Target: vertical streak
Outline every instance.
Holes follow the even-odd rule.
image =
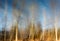
[[[53,11],[54,15],[55,13],[55,17],[54,21],[55,19],[55,25],[54,23],[55,28],[55,32],[56,40],[57,41],[57,22],[56,11],[56,5],[55,8]]]
[[[13,28],[14,24],[13,26],[14,15],[13,17],[14,12],[12,11],[12,26],[11,30],[9,34],[10,34],[10,38],[9,41],[12,41],[12,39],[16,38],[13,36],[14,30],[14,26]],[[13,5],[13,9],[14,11],[15,6],[14,8],[15,5],[14,0],[13,1],[12,5],[13,3],[12,7]],[[13,38],[13,37],[14,37],[15,38]]]
[[[46,13],[45,9],[43,9],[43,13],[44,21],[43,33],[43,39],[44,41],[44,36],[46,24]]]
[[[18,20],[17,18],[16,20],[16,40],[14,41],[18,41]],[[19,14],[17,12],[16,10],[16,14]],[[18,15],[16,15],[17,17],[18,18]],[[17,6],[17,3],[16,4]],[[17,8],[17,7],[16,6],[16,8]]]
[[[55,28],[56,40],[57,41],[57,18],[55,16]]]
[[[16,23],[16,41],[18,41],[18,25]]]
[[[16,17],[17,18],[17,12],[16,8],[17,4],[17,0],[12,0],[14,1],[13,4],[13,15],[15,19]],[[18,39],[18,35],[17,31],[18,27],[17,28],[18,24],[17,26],[18,22],[17,24],[17,19],[16,19],[16,30],[15,28],[16,32],[15,35],[16,33],[15,40],[15,41],[19,41],[16,39]],[[16,14],[16,15],[15,16],[15,14]]]
[[[32,14],[31,18],[32,16],[31,25],[30,32],[29,39],[31,35],[32,37],[31,38],[33,39],[33,35],[30,34],[33,34],[33,16],[34,14],[32,9]],[[33,10],[33,7],[32,8]]]
[[[12,11],[12,26],[11,29],[9,33],[10,36],[9,36],[9,41],[12,41],[12,39],[15,39],[13,38],[14,36],[13,36],[13,33],[14,33],[14,25],[13,25],[13,20],[15,19],[13,18],[14,16],[13,16],[13,11]],[[13,3],[12,3],[13,4]],[[12,6],[13,6],[13,5]]]
[[[30,41],[34,41],[34,31],[35,30],[34,27],[35,29],[34,25],[35,27],[34,20],[35,16],[34,18],[35,10],[34,12],[35,8],[34,6],[36,5],[33,3],[30,8],[31,14],[31,25],[29,37],[30,37],[30,35],[32,40]]]
[[[14,29],[12,26],[12,29],[10,33],[8,34],[10,34],[10,38],[9,41],[12,41],[12,37]]]
[[[51,2],[52,11],[55,17],[54,18],[55,24],[54,22],[55,30],[55,39],[56,37],[55,41],[57,41],[57,22],[56,11],[56,0],[54,1],[51,0],[52,4]]]
[[[59,20],[57,19],[57,15],[56,15],[56,8],[55,8],[54,13],[55,13],[55,24],[54,24],[55,25],[55,35],[56,35],[56,41],[57,41],[57,21]],[[55,6],[56,7],[56,6]]]
[[[34,10],[32,10],[32,31],[33,31],[33,27],[34,21]],[[32,32],[33,33],[32,38],[33,40],[34,34],[33,32]],[[33,5],[32,8],[33,9],[34,9]]]
[[[5,29],[4,37],[4,41],[6,41],[6,29],[7,25],[6,27],[7,21],[7,0],[5,2],[5,10],[4,14],[5,20],[5,27],[4,31]]]

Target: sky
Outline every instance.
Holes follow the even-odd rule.
[[[32,0],[25,0],[25,6],[23,7],[21,6],[22,1],[21,0],[17,2],[20,2],[20,4],[17,4],[16,8],[15,9],[17,12],[16,13],[18,12],[18,10],[16,10],[20,8],[20,9],[23,8],[23,10],[21,10],[21,16],[20,16],[20,21],[19,21],[20,27],[25,28],[28,24],[27,23],[32,20],[32,13],[34,12],[33,16],[34,16],[34,21],[37,23],[37,22],[40,22],[42,26],[43,29],[52,28],[56,24],[57,26],[60,27],[60,16],[59,16],[60,14],[59,14],[60,13],[60,10],[59,9],[60,9],[60,5],[59,5],[60,4],[60,0],[53,0],[52,2],[51,0],[34,0],[32,1]],[[0,30],[2,30],[2,29],[5,26],[5,21],[4,20],[5,18],[4,18],[4,13],[5,13],[5,11],[7,12],[7,24],[6,25],[7,25],[7,30],[9,30],[11,28],[12,24],[15,24],[15,22],[17,18],[12,18],[12,12],[13,12],[13,0],[9,0],[7,1],[7,5],[5,3],[6,0],[0,0],[0,3],[1,5],[0,5]],[[55,18],[56,18],[57,22],[55,23]],[[7,7],[7,11],[6,11],[6,8],[5,7]],[[34,9],[31,8],[33,6]],[[13,23],[12,23],[13,20]],[[53,2],[55,2],[53,3]],[[51,5],[51,4],[53,4]],[[32,11],[34,11],[32,12]],[[19,5],[20,5],[20,6]],[[18,14],[17,14],[18,15]],[[16,16],[15,16],[16,17]]]

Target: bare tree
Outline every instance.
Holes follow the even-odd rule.
[[[57,41],[57,20],[58,20],[56,16],[56,4],[57,6],[56,1],[57,0],[53,1],[55,0],[51,0],[51,5],[52,11],[54,15],[55,19],[54,17],[55,23],[54,22],[55,29],[56,41]]]
[[[4,29],[3,27],[4,33],[4,41],[6,41],[6,33],[7,21],[7,0],[5,0],[5,6],[4,17]]]
[[[16,23],[15,24],[17,26],[15,30],[16,30],[15,32],[17,32],[15,33],[16,34],[16,37],[15,37],[16,39],[15,39],[17,41],[18,40],[18,25],[20,20],[20,15],[21,15],[22,9],[24,9],[24,5],[25,3],[24,3],[24,0],[13,0],[13,13],[12,13],[12,18],[13,18],[12,23],[13,23],[13,20],[15,20]],[[17,5],[19,5],[19,8],[17,9]],[[10,41],[12,39],[12,36],[10,37]],[[23,8],[21,9],[20,6]],[[20,1],[23,1],[20,3]],[[15,27],[12,27],[12,28],[15,28]],[[14,24],[11,24],[14,25]],[[21,4],[21,5],[20,4]]]

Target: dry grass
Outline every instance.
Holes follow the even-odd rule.
[[[56,41],[56,34],[55,34],[55,29],[54,28],[53,29],[47,29],[47,30],[45,30],[44,35],[44,36],[41,28],[41,26],[39,26],[37,28],[40,28],[36,30],[35,28],[35,26],[33,26],[32,30],[34,31],[32,33],[30,31],[31,26],[29,26],[30,28],[27,29],[27,28],[24,31],[18,30],[18,36],[17,37],[19,38],[17,39],[18,41]],[[12,31],[10,31],[10,34],[8,36],[10,36],[9,39],[5,40],[8,41],[8,40],[10,41],[9,39],[10,39],[10,37],[13,37],[11,38],[11,41],[15,41],[15,36],[16,36],[16,27],[14,27],[14,30],[12,29]],[[58,37],[57,38],[60,41],[59,39],[60,39],[60,29],[58,29],[58,32],[57,35]],[[30,34],[32,34],[30,35]],[[6,36],[7,37],[7,36]],[[3,39],[4,39],[4,38]],[[44,39],[43,39],[44,38]]]

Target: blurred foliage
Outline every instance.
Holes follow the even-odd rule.
[[[42,33],[42,28],[40,24],[39,22],[36,27],[34,23],[33,25],[33,29],[30,23],[28,26],[28,28],[27,26],[24,30],[20,31],[22,30],[18,30],[18,41],[20,39],[21,41],[21,39],[25,41],[28,41],[32,39],[32,41],[34,40],[37,41],[55,41],[56,39],[55,29],[54,28],[50,29],[46,29],[44,32],[44,36],[42,36],[43,32]],[[7,34],[6,32],[7,36],[5,36],[9,38],[6,38],[7,40],[11,39],[12,40],[11,41],[15,40],[16,30],[16,28],[19,28],[17,26],[13,26],[11,30],[8,32],[6,30]],[[58,29],[57,35],[58,37],[56,38],[60,39],[60,29]],[[2,33],[3,35],[0,35],[0,39],[4,39],[4,37],[1,36],[4,36],[4,30]],[[30,31],[31,29],[31,33]],[[8,35],[8,33],[9,33],[9,34]],[[30,34],[31,34],[31,35],[30,36]],[[11,38],[11,37],[12,37],[13,38]],[[30,38],[29,39],[29,37],[30,37]],[[43,38],[44,38],[44,39],[43,40]]]

